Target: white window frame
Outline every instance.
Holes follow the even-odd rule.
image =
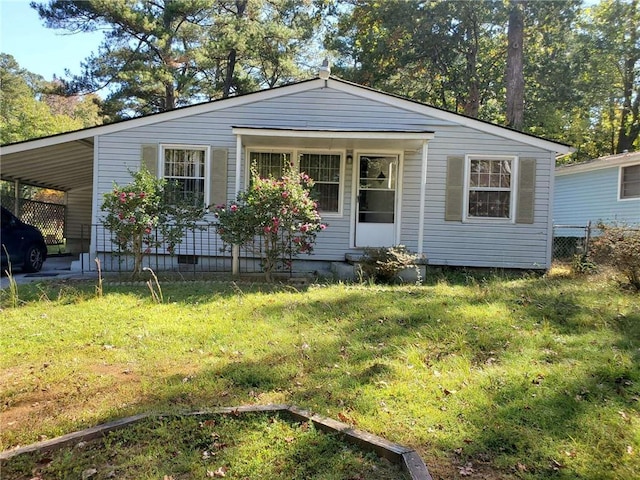
[[[509,223],[514,224],[516,217],[516,204],[519,173],[519,157],[516,155],[465,154],[464,179],[463,204],[463,222],[470,223]],[[470,183],[470,178],[471,162],[474,160],[497,160],[495,161],[510,160],[512,163],[510,186],[510,196],[509,217],[477,217],[469,215],[469,200],[471,188]],[[483,190],[491,190],[489,189],[480,189]]]
[[[631,201],[640,201],[640,196],[626,197],[622,197],[622,184],[624,176],[624,169],[631,167],[640,167],[640,164],[632,164],[628,165],[622,165],[619,167],[618,178],[618,193],[617,197],[618,201],[624,201],[622,202]]]
[[[340,155],[340,178],[338,190],[338,210],[333,212],[320,212],[323,218],[333,217],[335,218],[343,216],[343,203],[345,183],[345,166],[346,150],[329,149],[297,148],[283,149],[268,147],[260,148],[262,147],[253,146],[245,150],[245,155],[247,167],[245,170],[245,187],[248,187],[250,180],[250,158],[252,153],[288,153],[295,168],[299,170],[300,162],[300,156],[303,154],[315,154]]]
[[[204,199],[203,208],[211,204],[210,200],[211,194],[210,190],[211,168],[211,147],[207,145],[187,144],[160,144],[158,161],[159,167],[159,178],[166,179],[165,172],[165,150],[195,150],[204,152]]]

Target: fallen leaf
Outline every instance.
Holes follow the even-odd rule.
[[[88,479],[97,473],[97,469],[93,468],[91,468],[83,471],[81,475],[82,480],[86,480]]]
[[[469,476],[473,474],[474,470],[471,462],[467,462],[464,467],[460,467],[459,472],[461,476]]]
[[[226,473],[228,469],[223,466],[214,471],[207,470],[207,477],[212,478],[221,478],[226,477]]]
[[[558,471],[559,469],[564,468],[564,465],[554,459],[552,459],[551,462],[551,466],[554,471]]]
[[[624,420],[628,422],[631,420],[629,418],[624,411],[618,411],[618,412],[622,418]]]
[[[285,440],[286,443],[291,443],[295,441],[294,437],[286,437]]]
[[[634,451],[632,446],[628,445],[626,448],[626,450],[627,454],[632,455],[633,455]]]
[[[339,420],[345,423],[351,424],[355,424],[355,421],[346,414],[342,412],[339,412],[338,415]]]
[[[523,463],[518,463],[517,466],[518,471],[523,472],[527,472],[527,468],[526,465],[522,464]]]

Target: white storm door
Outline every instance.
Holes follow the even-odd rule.
[[[357,191],[355,235],[355,247],[383,247],[395,245],[396,231],[396,214],[398,165],[399,160],[397,155],[359,155],[357,163],[358,177]]]

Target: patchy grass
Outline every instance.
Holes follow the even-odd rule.
[[[94,284],[45,284],[20,287],[21,306],[2,310],[0,346],[1,436],[3,450],[141,412],[173,413],[249,403],[289,403],[343,421],[419,451],[435,478],[624,479],[640,477],[640,296],[622,291],[605,276],[572,277],[568,272],[556,271],[546,276],[483,275],[466,272],[429,275],[424,286],[315,285],[301,291],[288,287],[225,283],[162,284],[164,303],[154,303],[146,286],[104,286],[104,296],[96,298]]]
[[[375,456],[347,446],[336,436],[319,432],[312,423],[294,424],[277,416],[262,414],[244,414],[236,418],[226,415],[148,418],[132,426],[110,433],[100,441],[84,442],[54,453],[25,454],[10,462],[3,472],[3,479],[14,480],[37,478],[91,478],[95,480],[114,478],[149,479],[176,478],[224,478],[228,480],[257,479],[270,479],[305,480],[311,478],[329,480],[396,480],[409,479],[397,466]]]

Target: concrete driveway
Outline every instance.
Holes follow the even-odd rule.
[[[71,268],[72,261],[76,258],[71,256],[51,256],[44,262],[42,270],[36,273],[23,273],[18,270],[14,272],[13,277],[18,285],[35,282],[41,282],[49,280],[56,280],[73,278],[84,279],[98,278],[96,272],[84,272],[76,270],[72,271]],[[0,290],[9,287],[9,279],[3,270],[0,280]]]

